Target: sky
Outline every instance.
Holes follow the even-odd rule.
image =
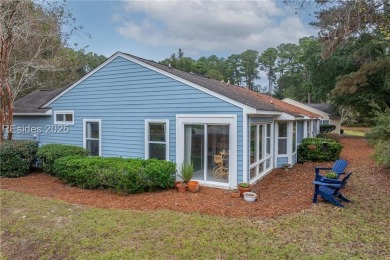
[[[300,38],[318,34],[315,30],[308,25],[309,17],[303,18],[295,14],[294,10],[284,5],[282,0],[230,1],[215,0],[211,1],[200,0],[190,1],[185,0],[153,1],[83,1],[69,0],[68,6],[76,20],[76,24],[83,26],[83,30],[76,33],[69,41],[72,48],[77,42],[76,50],[85,47],[87,52],[91,51],[108,57],[118,51],[126,52],[144,58],[159,61],[169,57],[173,53],[177,53],[179,48],[183,50],[185,56],[197,59],[203,56],[207,57],[214,54],[220,57],[227,57],[232,54],[238,54],[249,49],[257,50],[260,54],[269,47],[276,47],[283,43],[297,43]],[[82,32],[91,34],[90,38]]]

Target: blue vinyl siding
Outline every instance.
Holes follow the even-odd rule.
[[[288,157],[281,157],[277,158],[277,166],[275,167],[281,167],[285,164],[288,164]]]
[[[171,162],[176,160],[176,114],[237,114],[237,176],[238,180],[242,179],[242,170],[243,166],[242,157],[242,128],[243,122],[242,109],[238,107],[171,78],[118,56],[105,66],[83,81],[51,104],[53,112],[59,110],[74,110],[74,125],[70,127],[70,134],[41,134],[38,139],[42,143],[61,143],[83,146],[83,119],[101,119],[102,137],[102,156],[109,157],[119,156],[145,158],[145,119],[169,119],[169,153]],[[37,124],[42,125],[55,123],[53,117],[42,118],[34,117],[29,118],[16,116],[14,120],[17,124]]]

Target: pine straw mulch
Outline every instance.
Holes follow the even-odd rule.
[[[68,186],[56,178],[43,173],[36,173],[20,178],[1,178],[0,189],[11,190],[26,193],[41,197],[62,200],[70,203],[100,208],[115,209],[151,210],[162,209],[184,212],[195,212],[232,217],[261,218],[274,217],[280,215],[301,211],[313,206],[312,202],[314,170],[314,166],[331,166],[333,163],[305,163],[296,165],[288,171],[281,169],[276,169],[266,176],[255,185],[253,191],[259,195],[258,201],[251,203],[246,202],[242,199],[230,198],[230,191],[212,188],[202,187],[199,193],[179,193],[174,190],[152,192],[139,194],[123,195],[111,191],[101,190],[87,190]],[[340,140],[344,146],[341,157],[349,161],[348,171],[352,171],[358,167],[376,168],[374,175],[370,174],[371,181],[381,185],[388,190],[390,186],[390,178],[377,167],[370,157],[372,150],[367,144],[366,139],[345,137]],[[346,194],[356,192],[353,185],[349,185],[346,190]],[[320,199],[318,203],[324,203]]]

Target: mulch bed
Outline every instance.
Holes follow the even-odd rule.
[[[230,191],[212,188],[202,187],[199,193],[179,193],[173,190],[126,195],[122,195],[111,191],[99,190],[86,190],[66,185],[56,178],[43,173],[36,173],[20,178],[1,178],[0,188],[26,193],[41,197],[62,200],[70,203],[108,209],[123,209],[150,210],[163,209],[184,212],[196,212],[231,217],[266,218],[301,211],[313,206],[312,200],[314,171],[314,166],[331,166],[333,163],[305,163],[296,165],[288,171],[281,169],[275,169],[255,185],[253,191],[259,195],[259,199],[253,203],[246,202],[242,199],[230,198]],[[375,167],[375,163],[368,157],[373,151],[362,138],[345,138],[340,139],[344,147],[341,157],[349,161],[349,169],[366,165]]]

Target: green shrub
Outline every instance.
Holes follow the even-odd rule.
[[[298,157],[299,161],[333,161],[338,160],[343,146],[335,140],[331,139],[317,138],[304,138],[298,148]],[[315,149],[309,149],[308,146],[312,145],[316,147]]]
[[[336,129],[336,126],[334,125],[320,125],[320,133],[327,133],[331,132]]]
[[[374,146],[374,152],[373,156],[376,161],[380,164],[386,167],[390,167],[390,109],[389,109],[383,113],[378,114],[375,120],[375,126],[371,128],[371,130],[365,135],[368,140],[370,144]]]
[[[77,146],[73,145],[53,144],[48,144],[39,148],[37,155],[38,158],[41,159],[42,163],[43,169],[45,172],[53,175],[54,173],[54,164],[57,159],[62,157],[71,156],[87,156],[87,152],[84,148]]]
[[[23,176],[28,174],[29,170],[32,166],[37,153],[38,147],[38,142],[34,141],[26,140],[14,140],[10,141],[6,141],[0,145],[0,177],[18,177]]]
[[[110,158],[94,157],[79,157],[71,156],[57,159],[54,165],[55,175],[69,184],[88,189],[100,188],[105,189],[111,189],[121,193],[137,193],[159,189],[168,189],[174,186],[176,166],[173,162],[151,159],[147,160],[137,159]]]
[[[388,168],[390,168],[390,141],[384,141],[376,144],[373,156],[376,161],[380,164]]]

